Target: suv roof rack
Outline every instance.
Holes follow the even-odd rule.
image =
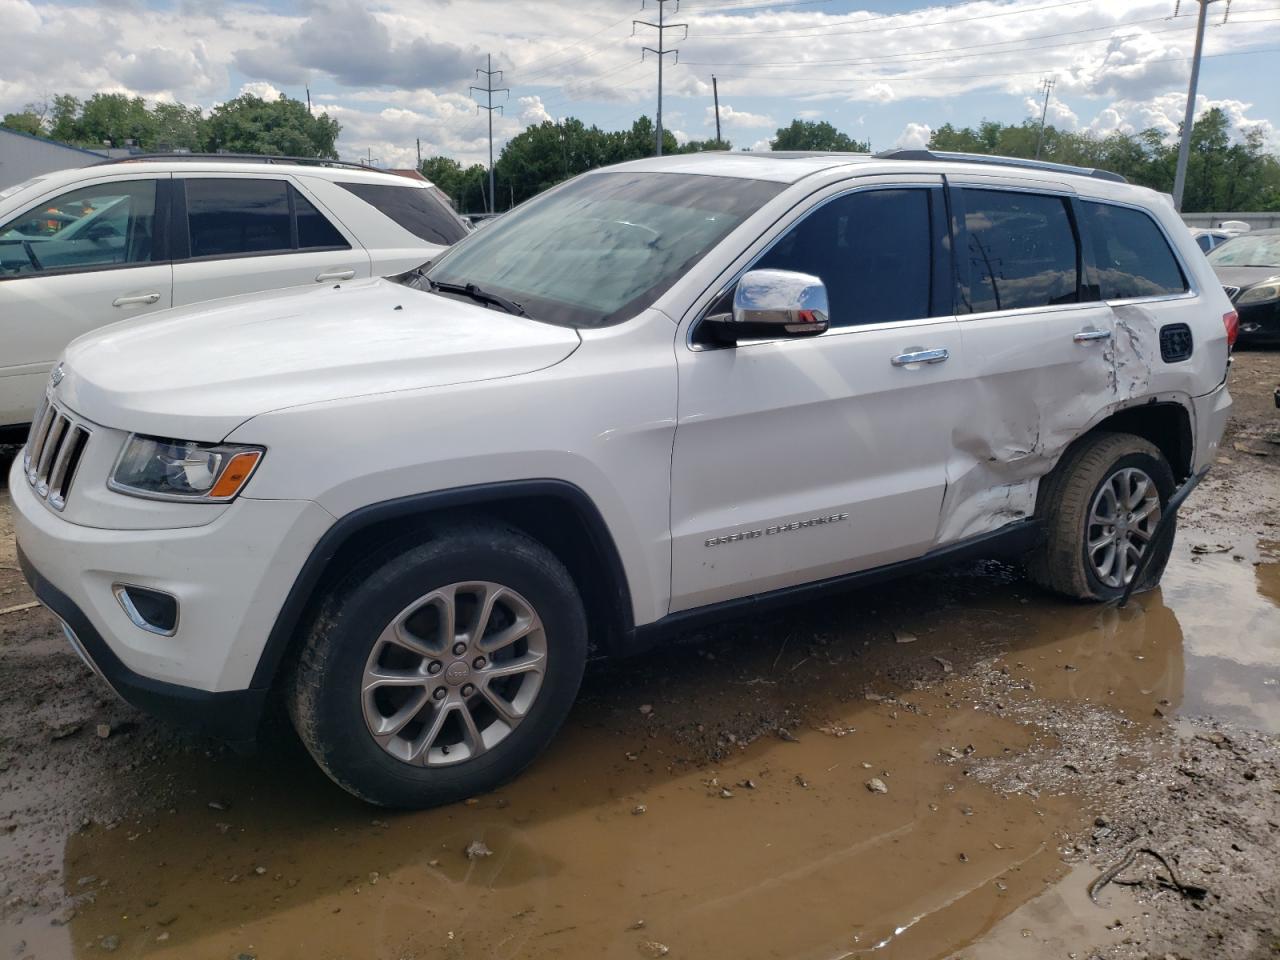
[[[142,161],[171,160],[246,162],[255,162],[267,164],[279,163],[348,168],[379,172],[386,172],[361,163],[327,158],[302,157],[275,155],[231,153],[191,152],[149,152],[108,159],[94,165],[108,165]]]
[[[1124,176],[1110,171],[1042,161],[991,155],[918,149],[894,149],[875,154],[875,158],[892,160],[957,162],[1030,168],[1121,183],[1129,183]]]

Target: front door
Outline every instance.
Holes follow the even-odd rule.
[[[751,266],[799,271],[820,277],[828,288],[832,329],[817,338],[746,342],[728,348],[698,347],[696,325],[689,343],[678,341],[679,408],[672,469],[672,612],[752,595],[918,556],[933,545],[946,478],[950,410],[961,388],[961,338],[951,310],[944,210],[940,177],[916,177],[910,182],[868,182],[854,190],[835,188],[790,224]],[[725,308],[722,297],[708,312]]]
[[[170,307],[172,302],[172,271],[163,248],[167,178],[158,180],[153,176],[121,177],[83,186],[46,198],[0,227],[0,429],[28,421],[47,379],[49,368],[71,340],[97,327]]]

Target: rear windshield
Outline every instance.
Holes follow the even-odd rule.
[[[434,244],[451,245],[468,234],[467,228],[457,215],[432,190],[411,186],[399,186],[339,181],[338,185],[355,195],[419,238]]]
[[[471,284],[520,304],[535,319],[573,327],[599,326],[624,320],[646,308],[744,220],[784,188],[782,184],[726,177],[645,172],[586,174],[507,213],[435,262],[427,274],[432,281],[453,284]]]

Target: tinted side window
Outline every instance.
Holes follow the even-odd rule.
[[[457,215],[429,190],[416,187],[347,182],[339,185],[375,208],[402,227],[422,239],[434,244],[451,245],[466,236],[468,231]]]
[[[1093,202],[1082,202],[1083,225],[1090,239],[1096,264],[1102,300],[1109,300],[1170,295],[1185,292],[1187,288],[1186,279],[1162,232],[1150,216],[1140,210]],[[1213,242],[1210,235],[1202,235],[1198,240]]]
[[[966,188],[962,191],[968,249],[960,252],[962,276],[961,311],[978,312],[1038,307],[1079,301],[1079,254],[1065,199],[1035,194]],[[969,282],[964,282],[966,268]]]
[[[884,189],[854,192],[825,203],[788,231],[752,268],[791,270],[815,275],[822,279],[828,290],[832,327],[929,317],[931,260],[929,193],[928,189]]]
[[[298,192],[294,191],[294,209],[297,220],[298,244],[299,249],[330,248],[349,248],[347,241],[332,223],[317,210],[314,205]]]
[[[285,251],[293,248],[290,217],[288,184],[285,180],[193,178],[186,180],[186,195],[192,257],[202,257]]]
[[[79,188],[42,203],[0,226],[0,279],[49,271],[64,272],[152,262],[157,256],[155,236],[156,180],[131,180]]]

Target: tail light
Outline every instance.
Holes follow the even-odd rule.
[[[1223,315],[1223,320],[1229,347],[1233,347],[1237,340],[1239,332],[1239,323],[1238,314],[1235,310]]]

